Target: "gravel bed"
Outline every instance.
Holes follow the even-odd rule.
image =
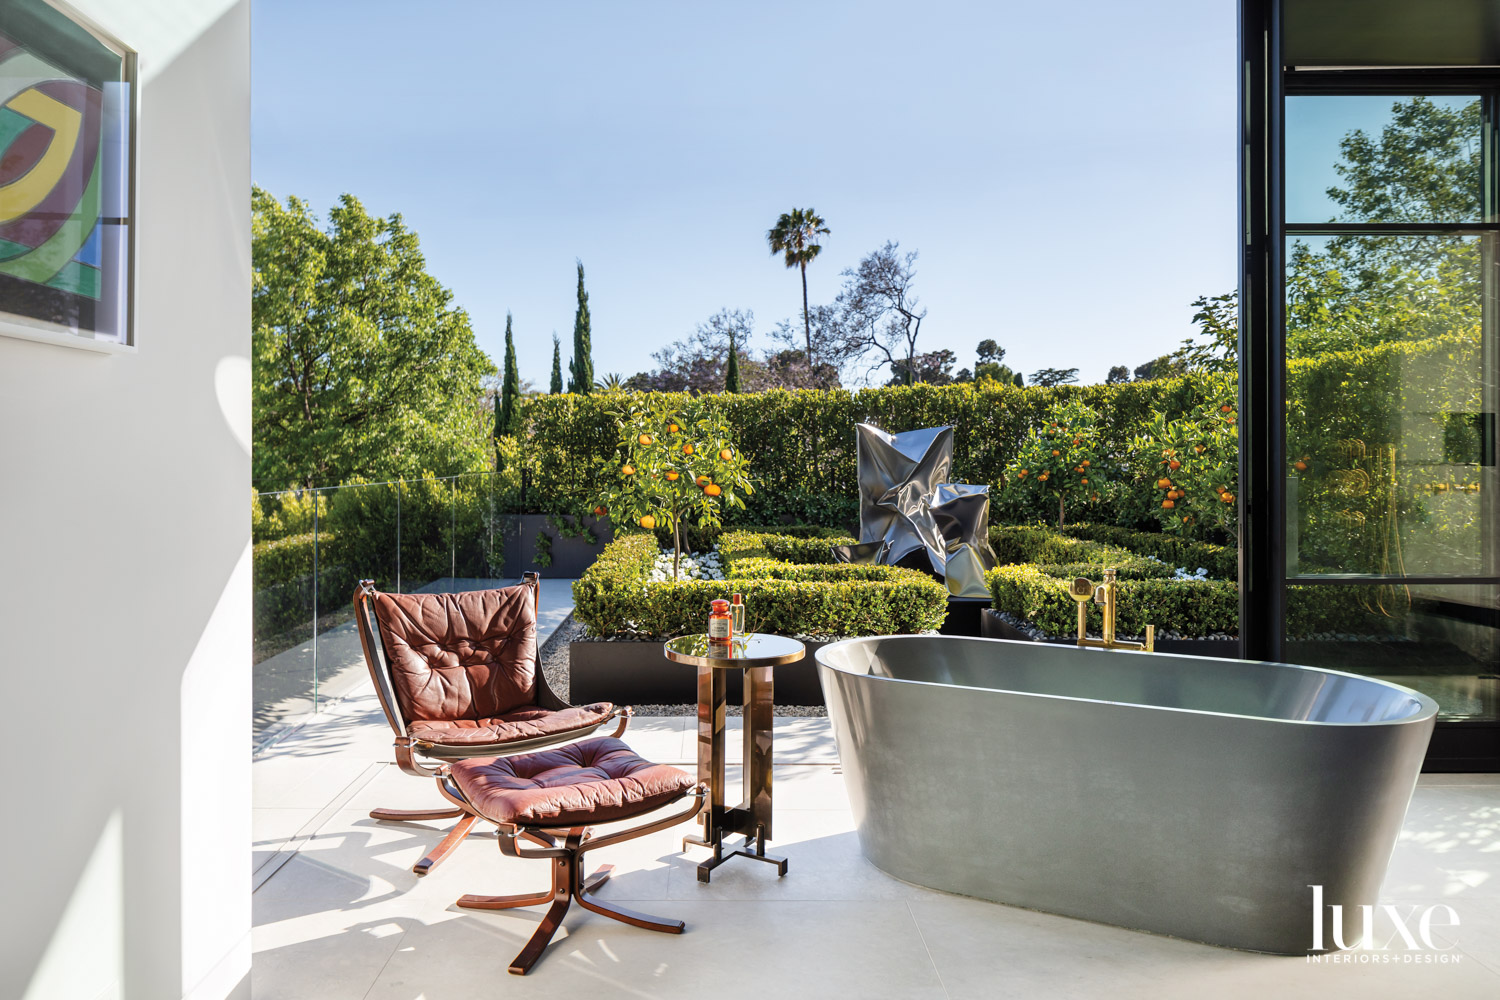
[[[583,625],[570,614],[548,639],[541,650],[541,660],[544,675],[550,687],[561,698],[569,702],[569,643],[586,638]],[[696,704],[662,705],[633,705],[635,714],[639,716],[695,716],[697,711]],[[823,717],[828,714],[824,706],[790,706],[776,705],[773,710],[776,717]],[[725,708],[728,716],[742,715],[741,705],[730,705]]]

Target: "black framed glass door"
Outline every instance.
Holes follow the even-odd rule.
[[[1270,218],[1266,299],[1274,334],[1262,345],[1279,390],[1280,420],[1268,408],[1260,432],[1275,434],[1273,534],[1278,540],[1279,659],[1387,678],[1427,693],[1441,706],[1429,769],[1500,768],[1500,469],[1496,464],[1498,239],[1497,78],[1487,75],[1336,71],[1285,73],[1277,120],[1280,174]]]

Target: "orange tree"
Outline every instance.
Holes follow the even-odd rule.
[[[1031,427],[1016,456],[1006,468],[1008,481],[1018,487],[1057,495],[1059,527],[1065,523],[1065,504],[1068,499],[1097,498],[1096,490],[1102,479],[1099,442],[1099,413],[1080,401],[1070,401],[1054,407],[1041,426]]]
[[[1149,488],[1160,497],[1154,509],[1164,529],[1188,536],[1202,535],[1215,529],[1233,538],[1237,522],[1238,424],[1232,384],[1224,381],[1215,397],[1176,419],[1168,419],[1159,411],[1148,421],[1145,433],[1136,437],[1133,445],[1145,468]]]
[[[743,497],[753,492],[746,459],[731,440],[728,423],[719,407],[709,408],[693,398],[677,406],[663,400],[664,394],[651,393],[629,397],[624,409],[616,411],[619,463],[614,482],[597,500],[595,516],[609,516],[616,527],[635,526],[649,530],[671,530],[673,539],[673,580],[677,579],[681,550],[681,525],[684,521],[705,528],[719,528],[724,508],[744,508]]]

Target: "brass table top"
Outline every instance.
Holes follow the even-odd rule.
[[[799,661],[805,656],[805,647],[800,641],[779,635],[759,633],[744,633],[726,644],[710,643],[706,634],[682,636],[664,643],[664,653],[669,660],[685,664],[723,669],[740,669],[783,665]]]

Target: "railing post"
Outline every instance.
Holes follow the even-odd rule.
[[[402,546],[401,527],[401,500],[403,479],[399,476],[396,484],[397,488],[396,507],[396,590],[398,594],[402,593],[401,584],[401,550]]]
[[[319,585],[319,521],[318,498],[317,490],[312,492],[313,510],[313,534],[314,538],[313,551],[312,592],[312,665],[313,687],[313,711],[318,711],[319,700],[318,695],[318,670],[317,659],[319,614],[318,609]]]

